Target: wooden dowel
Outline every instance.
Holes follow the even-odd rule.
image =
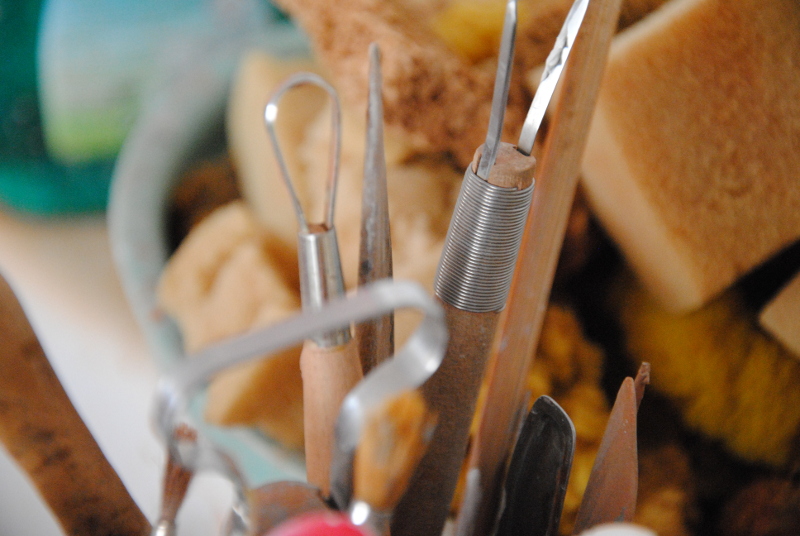
[[[67,535],[104,536],[142,536],[150,533],[150,524],[131,497],[72,404],[50,364],[23,310],[7,282],[0,276],[0,389],[0,439],[21,468],[25,471]]]
[[[306,341],[301,353],[300,362],[303,385],[304,411],[305,453],[308,482],[319,488],[325,498],[329,496],[330,476],[335,424],[339,413],[341,404],[346,395],[363,378],[355,339],[351,339],[343,345],[329,348],[324,348],[311,341]]]

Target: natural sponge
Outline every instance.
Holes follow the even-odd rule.
[[[629,277],[616,296],[627,349],[633,358],[650,362],[653,368],[652,388],[665,394],[676,403],[688,425],[712,438],[720,440],[733,452],[745,460],[783,467],[792,461],[800,434],[800,362],[778,343],[758,329],[755,314],[747,310],[733,289],[697,311],[687,314],[673,314],[666,311],[640,286]]]
[[[798,184],[800,125],[800,3],[792,0],[673,0],[617,36],[613,44],[592,125],[583,166],[584,184],[594,210],[646,286],[670,309],[681,310],[695,309],[754,267],[800,236],[800,190]]]

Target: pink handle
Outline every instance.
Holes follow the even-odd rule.
[[[372,531],[364,527],[360,527],[353,524],[346,515],[338,512],[313,512],[296,517],[287,521],[265,535],[266,536],[375,536]]]

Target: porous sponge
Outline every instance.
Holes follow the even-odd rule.
[[[629,276],[620,285],[617,299],[627,350],[636,361],[649,361],[653,366],[652,387],[662,392],[676,402],[687,425],[722,442],[732,452],[747,461],[763,463],[782,468],[790,461],[797,444],[800,427],[800,363],[778,343],[758,329],[754,315],[747,310],[735,290],[731,290],[698,311],[681,315],[667,312]]]

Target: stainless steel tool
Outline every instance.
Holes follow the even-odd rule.
[[[366,151],[364,164],[358,284],[362,286],[380,279],[391,278],[393,273],[385,155],[384,151],[382,89],[380,62],[380,52],[377,44],[372,43],[369,50],[369,91],[367,117]],[[363,372],[367,374],[372,368],[394,353],[394,329],[393,314],[356,325],[356,335]]]
[[[344,284],[334,220],[334,213],[340,149],[340,107],[335,89],[314,73],[299,73],[290,77],[276,89],[265,107],[264,117],[279,167],[292,199],[299,225],[298,244],[301,296],[303,308],[309,310],[319,309],[327,300],[344,295]],[[327,497],[334,426],[339,407],[344,397],[363,376],[356,343],[351,337],[349,325],[332,331],[316,333],[304,344],[300,359],[303,383],[305,454],[308,481],[319,487]],[[328,93],[332,102],[332,137],[328,180],[326,185],[327,201],[323,223],[309,223],[293,186],[280,146],[275,126],[278,115],[278,102],[285,93],[295,87],[309,84],[319,87]]]

